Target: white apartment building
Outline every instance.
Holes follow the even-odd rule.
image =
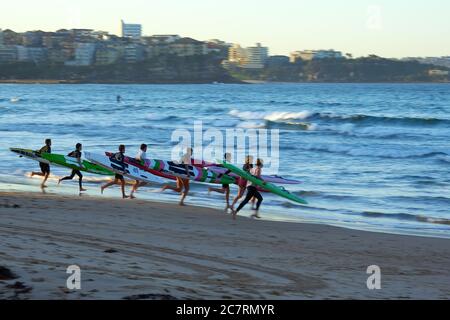
[[[142,36],[142,25],[140,24],[129,24],[125,23],[122,19],[121,23],[122,29],[122,37],[126,37],[136,39],[140,39]]]
[[[250,47],[246,48],[247,57],[247,61],[246,62],[243,66],[244,68],[253,69],[263,69],[268,58],[269,53],[269,49],[268,47],[264,47],[259,43],[257,43],[255,47]]]
[[[226,61],[225,65],[236,65],[244,68],[253,69],[263,69],[268,58],[269,52],[268,47],[264,47],[258,42],[255,47],[242,48],[239,44],[235,44],[229,48],[228,57],[228,61]]]

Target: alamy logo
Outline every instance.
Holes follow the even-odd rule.
[[[196,160],[205,160],[214,162],[222,159],[225,153],[231,154],[231,163],[238,165],[245,163],[247,156],[251,156],[255,159],[263,159],[265,170],[274,174],[278,174],[280,164],[279,145],[280,141],[279,130],[275,129],[270,130],[264,129],[231,129],[221,130],[214,128],[204,128],[202,121],[195,121],[193,130],[181,129],[175,130],[172,134],[171,140],[174,146],[171,157],[173,161],[178,161],[185,152],[187,147],[193,148],[193,158]]]
[[[371,275],[370,276],[367,280],[367,288],[370,290],[381,290],[381,270],[379,266],[374,265],[367,267],[367,274]]]
[[[79,266],[73,265],[68,267],[66,273],[71,275],[67,279],[66,285],[69,290],[81,290],[81,270]]]

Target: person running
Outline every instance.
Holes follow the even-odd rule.
[[[147,158],[146,152],[147,152],[148,147],[146,144],[142,144],[138,153],[135,158],[139,163],[140,164],[144,164],[144,163]],[[135,199],[134,193],[136,192],[138,188],[144,186],[148,183],[137,180],[136,181],[132,189],[130,196],[131,199]]]
[[[225,194],[226,204],[225,212],[228,212],[228,209],[232,209],[231,205],[230,204],[230,185],[228,184],[223,184],[221,189],[215,188],[208,188],[208,193],[214,192],[222,194]],[[224,156],[224,161],[227,162],[231,162],[231,154],[227,152]],[[224,175],[228,175],[232,171],[228,170],[225,173],[217,175],[220,180]]]
[[[48,163],[44,163],[40,162],[40,166],[41,172],[33,172],[31,173],[31,177],[35,176],[35,175],[44,177],[43,181],[41,184],[41,188],[44,189],[48,186],[44,183],[46,183],[50,174],[50,166]],[[46,139],[45,142],[45,146],[41,148],[38,152],[39,153],[51,153],[51,146],[52,144],[51,139]]]
[[[259,209],[263,201],[263,197],[262,196],[259,192],[256,185],[252,182],[250,182],[248,187],[247,188],[247,195],[244,201],[241,203],[236,211],[233,211],[233,219],[236,219],[237,214],[239,213],[241,209],[245,207],[245,206],[252,198],[256,198],[257,202],[255,212],[251,217],[254,218],[260,218],[259,213]],[[261,159],[257,159],[256,167],[251,169],[250,172],[253,176],[257,178],[262,180],[261,176],[262,174],[263,162]]]
[[[114,181],[111,182],[106,184],[101,187],[101,191],[102,195],[105,189],[117,184],[120,182],[123,200],[124,199],[130,198],[126,195],[125,190],[125,180],[122,174],[116,174],[115,177]],[[112,155],[111,158],[123,164],[124,166],[125,148],[126,150],[125,145],[120,145],[119,148],[119,152]]]
[[[231,206],[231,211],[234,212],[234,208],[237,202],[244,196],[246,188],[247,188],[247,182],[248,181],[243,178],[239,178],[238,183],[238,193],[236,197],[235,197]],[[251,172],[250,171],[253,167],[253,157],[251,156],[246,156],[245,164],[244,165],[242,169],[247,172]]]
[[[68,180],[72,180],[75,176],[76,174],[79,178],[79,188],[80,192],[88,191],[82,187],[82,182],[83,176],[80,170],[74,169],[73,168],[71,175],[63,178],[58,181],[58,185],[63,181]],[[70,157],[75,158],[76,158],[78,163],[81,168],[83,168],[82,161],[81,162],[82,150],[82,146],[81,142],[76,144],[76,149],[67,155]]]
[[[169,189],[181,194],[181,198],[179,204],[181,206],[185,206],[184,202],[189,192],[190,188],[189,169],[189,167],[192,163],[193,148],[188,148],[186,153],[182,158],[180,162],[185,165],[187,176],[186,174],[186,178],[176,177],[176,183],[177,181],[176,187],[173,187],[169,185],[167,185],[162,188],[162,192],[163,192]]]

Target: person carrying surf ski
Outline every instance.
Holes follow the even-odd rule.
[[[82,183],[83,176],[80,170],[74,169],[73,168],[71,175],[58,180],[58,186],[62,181],[69,180],[73,180],[76,174],[77,175],[79,179],[79,188],[80,192],[82,192],[87,191],[87,190],[83,188]],[[80,168],[83,168],[81,157],[82,157],[82,146],[81,142],[76,144],[76,149],[67,155],[70,157],[76,159]]]
[[[257,185],[250,181],[247,190],[247,195],[243,202],[241,203],[236,211],[233,211],[233,219],[236,219],[237,214],[249,203],[252,198],[256,198],[257,202],[255,212],[251,217],[260,219],[259,213],[259,209],[263,201],[263,198],[257,188]],[[263,161],[261,159],[257,159],[256,166],[249,171],[255,177],[262,180],[261,176],[262,176]]]
[[[142,165],[145,161],[147,158],[147,154],[148,147],[146,144],[142,144],[135,159],[138,163]],[[138,188],[144,186],[148,183],[137,180],[133,186],[130,196],[131,199],[135,199],[134,193],[136,192]]]
[[[235,210],[234,208],[237,202],[244,196],[247,186],[248,181],[241,177],[241,178],[238,179],[238,193],[236,197],[235,197],[231,206],[231,211],[234,212]],[[246,156],[245,160],[245,164],[244,164],[242,169],[247,172],[251,172],[250,171],[253,167],[253,157],[251,156]]]
[[[190,170],[189,168],[192,163],[193,159],[192,160],[193,150],[192,148],[187,148],[186,154],[184,154],[180,161],[181,163],[185,165],[186,173],[186,178],[178,177],[176,177],[176,187],[175,187],[168,185],[164,186],[161,191],[163,192],[169,189],[175,191],[173,192],[181,193],[181,198],[179,204],[181,206],[185,206],[184,202],[189,192],[190,188],[190,179],[189,174]]]
[[[214,192],[218,193],[223,194],[225,195],[226,205],[225,211],[227,214],[228,210],[229,209],[233,210],[230,204],[230,185],[228,184],[223,184],[221,189],[215,188],[208,188],[208,193]],[[231,162],[231,154],[227,152],[224,156],[224,161],[227,162]],[[230,174],[232,172],[229,170],[222,174],[219,174],[218,177],[219,179],[226,175]]]
[[[115,177],[114,181],[110,182],[106,184],[101,187],[101,193],[103,194],[104,190],[112,186],[120,183],[122,194],[123,199],[126,199],[130,197],[126,195],[125,190],[125,180],[122,174],[116,174]],[[116,153],[111,156],[111,159],[118,162],[122,164],[123,167],[125,167],[124,161],[125,155],[125,149],[126,151],[125,145],[120,145],[119,148],[119,152]]]
[[[44,163],[40,162],[39,164],[40,166],[41,172],[33,172],[31,173],[31,177],[35,176],[35,175],[44,177],[43,181],[41,184],[41,188],[43,189],[48,187],[45,183],[46,183],[50,174],[50,166],[48,163]],[[47,153],[50,154],[51,152],[51,147],[52,143],[51,139],[46,139],[45,142],[45,146],[41,148],[38,152],[39,154],[43,153]]]

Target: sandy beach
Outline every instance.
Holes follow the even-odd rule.
[[[236,222],[220,211],[206,208],[186,207],[138,200],[134,201],[88,197],[75,197],[46,194],[0,193],[0,299],[417,299],[450,299],[450,240],[362,232],[320,225],[259,221],[240,217]],[[66,289],[67,269],[71,264],[81,267],[82,288],[76,292]],[[366,269],[369,265],[379,265],[382,273],[382,290],[368,290]]]

